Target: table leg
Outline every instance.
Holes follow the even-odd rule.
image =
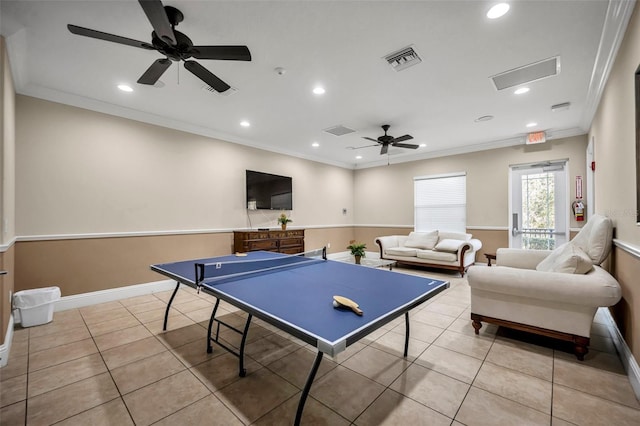
[[[176,295],[180,285],[180,282],[176,282],[176,286],[169,301],[166,309],[164,318],[163,331],[166,331],[167,328],[168,316],[171,305]]]
[[[407,311],[405,315],[406,336],[405,337],[404,356],[406,358],[408,355],[409,335],[410,328],[409,325],[409,314]]]
[[[211,343],[211,341],[212,327],[215,320],[215,316],[218,308],[219,307],[220,299],[216,297],[216,302],[213,309],[210,319],[208,327],[207,344],[207,353],[212,353],[213,349]],[[218,336],[218,332],[217,330],[215,341],[216,340],[217,341]],[[218,324],[218,329],[219,330],[219,322]]]
[[[241,342],[239,356],[239,377],[246,377],[246,370],[244,367],[244,352],[247,334],[248,334],[250,323],[252,318],[252,314],[249,314],[246,322]]]
[[[318,352],[306,382],[300,398],[296,414],[294,425],[299,426],[307,397],[323,357],[323,352],[319,351]]]

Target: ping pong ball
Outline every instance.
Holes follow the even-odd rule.
[[[333,306],[336,308],[340,306],[339,305],[338,302],[334,300],[333,302]]]

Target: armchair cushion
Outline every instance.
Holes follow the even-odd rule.
[[[593,215],[574,238],[571,243],[583,250],[591,258],[593,265],[600,265],[606,259],[610,252],[612,244],[611,243],[613,235],[613,223],[611,219],[605,216],[599,215]]]
[[[404,244],[405,247],[427,250],[432,250],[438,241],[438,230],[427,232],[411,232],[408,237]]]
[[[545,272],[557,272],[575,274],[584,274],[590,271],[593,267],[591,258],[583,251],[579,248],[570,243],[565,243],[554,250],[536,266],[536,271]]]

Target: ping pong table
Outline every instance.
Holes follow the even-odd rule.
[[[176,281],[176,286],[166,308],[164,323],[165,331],[171,304],[181,284],[206,292],[216,298],[208,328],[207,351],[212,352],[211,341],[215,342],[239,358],[239,376],[245,376],[244,361],[244,349],[250,323],[254,316],[316,347],[317,353],[300,397],[294,424],[299,425],[307,396],[324,355],[334,356],[370,333],[404,314],[406,326],[404,356],[407,356],[409,337],[409,311],[449,287],[449,282],[328,260],[324,248],[319,256],[315,254],[288,255],[261,251],[247,253],[241,257],[233,255],[152,265],[150,269]],[[221,299],[248,314],[244,329],[240,330],[216,317]],[[239,352],[227,346],[218,339],[221,324],[242,335]],[[361,317],[348,309],[334,308],[333,295],[344,296],[358,303],[363,312]],[[215,336],[211,336],[216,322]]]

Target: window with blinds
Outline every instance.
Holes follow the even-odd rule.
[[[415,231],[428,231],[436,229],[445,231],[466,232],[466,173],[457,173],[453,174],[414,177],[414,223]]]

